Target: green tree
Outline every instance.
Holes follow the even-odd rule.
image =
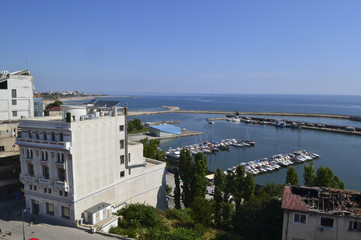
[[[245,178],[244,179],[243,192],[243,196],[245,201],[249,201],[253,199],[254,196],[255,184],[253,177],[251,174],[247,174]]]
[[[211,204],[211,202],[203,197],[200,196],[196,196],[192,204],[191,203],[191,208],[193,212],[193,220],[194,218],[195,222],[200,223],[204,225],[208,225],[210,224],[213,211]]]
[[[54,101],[54,102],[49,104],[46,106],[46,110],[52,109],[54,107],[58,107],[62,105],[63,104],[62,101],[58,100]]]
[[[193,178],[194,165],[192,156],[189,150],[183,149],[182,149],[180,154],[179,163],[179,170],[180,176],[183,182],[182,190],[182,197],[183,203],[185,207],[189,207],[191,204],[191,199],[192,195],[191,190],[191,182]]]
[[[223,172],[222,172],[220,168],[218,168],[214,176],[214,186],[215,186],[214,190],[215,210],[215,214],[214,219],[215,217],[215,223],[219,226],[221,225],[222,219],[222,204],[224,203],[223,198],[223,193],[225,182],[225,176]]]
[[[192,178],[193,180],[191,183],[191,190],[192,196],[191,195],[191,200],[192,202],[195,197],[198,197],[205,198],[207,186],[207,180],[206,176],[207,172],[207,159],[205,155],[201,152],[195,155],[195,166],[193,170],[193,174]]]
[[[233,184],[234,186],[233,198],[235,203],[236,214],[238,214],[239,213],[239,209],[241,204],[244,199],[244,195],[245,177],[245,169],[243,166],[239,165],[238,165],[236,169],[236,172]]]
[[[225,203],[228,203],[232,193],[233,193],[235,188],[234,181],[235,175],[233,174],[227,174],[225,178],[225,184],[223,198]]]
[[[298,185],[299,181],[299,180],[296,170],[292,165],[291,168],[290,166],[287,172],[286,183],[287,184],[294,185]]]
[[[304,185],[307,186],[312,187],[314,185],[314,181],[316,176],[315,174],[315,170],[313,164],[315,163],[311,162],[309,166],[305,165],[304,166]]]
[[[175,168],[174,173],[175,183],[174,194],[175,208],[179,209],[181,208],[180,197],[181,199],[180,182],[179,177],[179,173],[177,168]]]
[[[344,183],[340,181],[338,177],[334,175],[333,171],[331,168],[322,166],[317,169],[317,175],[314,182],[315,182],[315,186],[322,187],[339,188],[344,189],[345,187]]]
[[[143,145],[143,156],[149,158],[158,160],[163,161],[165,161],[166,153],[160,149],[158,148],[159,142],[160,144],[159,140],[155,140],[155,139],[148,140],[148,138],[145,138],[140,140],[140,141]]]

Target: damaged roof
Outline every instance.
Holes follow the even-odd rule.
[[[282,203],[282,209],[287,210],[299,211],[304,212],[316,212],[329,214],[343,216],[347,215],[361,218],[361,192],[352,190],[337,189],[329,188],[312,187],[298,186],[285,186]]]

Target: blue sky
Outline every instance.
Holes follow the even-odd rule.
[[[95,92],[132,94],[147,93],[254,93],[281,94],[334,94],[361,95],[361,1],[303,0],[281,1],[271,0],[227,1],[200,0],[194,1],[182,0],[148,0],[60,1],[36,0],[30,1],[0,0],[0,19],[1,39],[0,70],[16,71],[28,67],[33,75],[36,91],[59,90],[76,90]]]

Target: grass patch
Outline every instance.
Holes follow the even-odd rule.
[[[133,130],[128,132],[128,134],[137,134],[142,133],[149,132],[149,129],[145,127],[143,129],[137,130]]]

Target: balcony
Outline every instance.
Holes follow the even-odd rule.
[[[57,187],[58,187],[66,191],[68,191],[69,187],[69,185],[67,181],[56,180],[54,185]]]
[[[63,142],[51,141],[34,139],[26,138],[17,138],[16,140],[16,144],[17,144],[20,146],[31,147],[35,147],[48,148],[62,150],[69,150],[70,148],[70,142]]]
[[[51,180],[49,179],[43,178],[39,178],[39,184],[50,185],[51,184]]]
[[[56,167],[60,168],[65,169],[65,163],[63,162],[58,162],[58,161],[54,164],[56,164]]]
[[[29,182],[36,182],[36,180],[35,176],[25,175],[23,179],[24,181]]]

